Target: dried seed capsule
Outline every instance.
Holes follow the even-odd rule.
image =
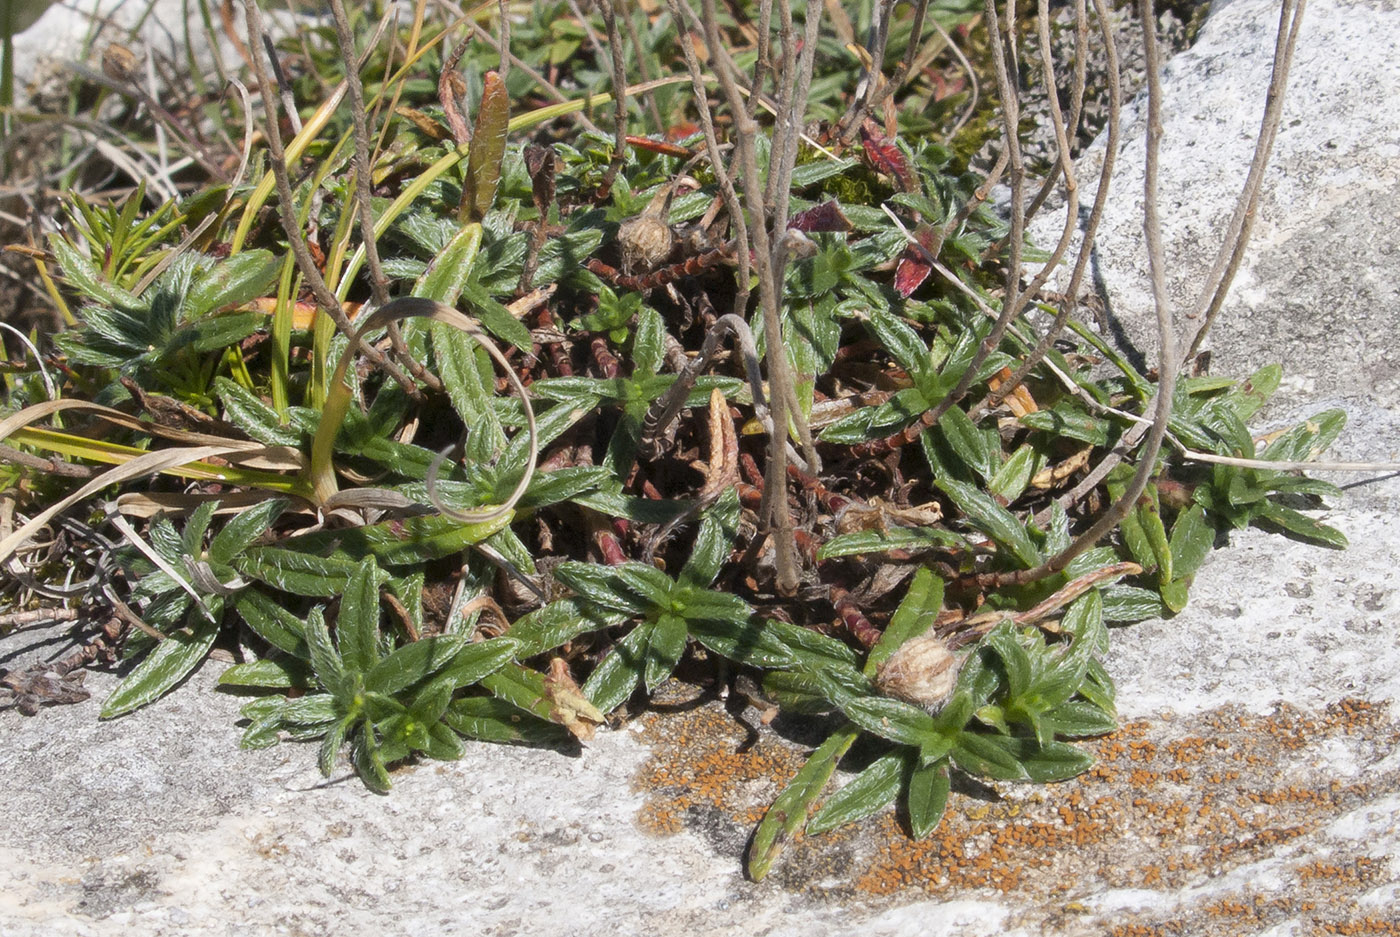
[[[620,225],[618,239],[621,251],[624,272],[630,275],[648,272],[663,264],[669,257],[672,251],[674,237],[670,227],[656,212],[648,211]]]
[[[930,632],[906,641],[877,669],[875,685],[884,694],[922,707],[933,713],[941,708],[953,691],[963,659],[949,650],[947,643],[939,636]]]
[[[135,80],[138,75],[139,64],[135,54],[125,46],[115,43],[110,43],[104,51],[102,58],[102,70],[107,77],[119,82],[129,82]]]

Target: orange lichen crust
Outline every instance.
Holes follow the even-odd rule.
[[[796,838],[771,876],[786,888],[849,903],[877,906],[922,897],[940,898],[1014,896],[1015,906],[1037,908],[1019,923],[1047,933],[1079,933],[1090,923],[1101,933],[1218,935],[1250,933],[1293,920],[1311,934],[1392,934],[1400,919],[1358,899],[1389,880],[1389,862],[1328,841],[1325,826],[1338,816],[1400,789],[1400,771],[1367,770],[1400,743],[1400,727],[1390,721],[1387,706],[1349,698],[1311,715],[1285,705],[1266,717],[1229,707],[1199,716],[1130,721],[1111,736],[1085,743],[1099,758],[1094,769],[1074,781],[1052,786],[988,785],[956,775],[948,812],[934,833],[913,842],[893,810],[820,836]],[[738,849],[772,797],[802,764],[805,752],[750,717],[747,726],[714,704],[680,712],[642,716],[653,754],[637,781],[649,798],[639,822],[660,834],[691,828],[720,848]],[[1167,896],[1204,885],[1241,866],[1281,858],[1286,888],[1280,891],[1207,892],[1172,912],[1120,912],[1099,921],[1090,908],[1094,894],[1113,889],[1147,889]]]
[[[658,754],[645,765],[636,782],[651,795],[638,820],[643,829],[656,834],[673,834],[690,825],[714,840],[717,825],[727,827],[727,838],[745,838],[750,828],[761,819],[766,806],[801,767],[805,758],[802,750],[738,721],[721,707],[706,706],[678,714],[647,712],[640,716],[644,737]],[[675,753],[675,758],[658,757],[662,751]],[[681,699],[674,705],[688,705]]]

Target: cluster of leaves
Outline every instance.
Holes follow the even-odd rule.
[[[69,225],[47,245],[77,325],[55,337],[70,400],[91,404],[103,427],[72,413],[60,427],[32,428],[34,383],[11,385],[11,444],[88,461],[145,466],[193,485],[99,477],[75,495],[122,482],[117,510],[152,519],[119,555],[131,611],[148,627],[126,643],[137,664],[104,705],[104,716],[125,714],[175,687],[221,641],[243,656],[221,682],[259,696],[245,706],[247,746],[320,738],[320,769],[330,775],[344,746],[366,786],[387,791],[392,765],[412,757],[460,758],[463,740],[569,744],[667,681],[689,657],[715,682],[728,669],[752,674],[786,712],[840,714],[837,726],[767,813],[750,851],[750,873],[761,878],[797,829],[830,830],[902,799],[914,837],[928,834],[943,816],[953,770],[998,780],[1048,782],[1078,775],[1091,759],[1068,741],[1114,728],[1114,687],[1103,666],[1108,625],[1181,610],[1191,578],[1223,531],[1259,522],[1332,546],[1342,537],[1296,509],[1333,488],[1289,472],[1165,461],[1116,537],[1052,575],[1024,584],[1015,577],[1067,548],[1073,528],[1126,485],[1126,465],[1084,499],[1062,503],[1083,470],[1116,449],[1152,396],[1154,384],[1086,330],[1048,355],[1010,405],[980,405],[1036,342],[1024,316],[986,356],[993,271],[1004,256],[1006,225],[984,208],[960,214],[977,182],[945,147],[867,133],[862,147],[834,156],[805,151],[792,181],[793,224],[816,245],[785,277],[782,344],[800,378],[798,398],[819,433],[824,467],[794,471],[794,490],[763,491],[760,411],[738,355],[687,390],[679,424],[657,428],[650,418],[735,295],[731,267],[704,267],[651,286],[594,272],[619,264],[618,226],[668,195],[667,222],[679,232],[706,216],[720,192],[702,168],[677,192],[694,140],[614,154],[611,139],[590,133],[509,145],[492,158],[453,143],[430,83],[405,68],[366,90],[373,102],[399,95],[372,166],[371,206],[388,294],[462,307],[507,349],[530,402],[503,392],[479,338],[441,321],[407,321],[401,341],[426,375],[406,388],[375,371],[343,368],[352,342],[304,300],[281,232],[263,213],[272,178],[232,190],[203,237],[175,252],[181,228],[209,215],[208,192],[146,211],[142,189],[111,208],[73,202]],[[320,122],[291,144],[296,209],[347,312],[369,293],[363,246],[353,249],[355,193],[349,127]],[[1336,439],[1343,416],[1328,412],[1258,447],[1245,426],[1279,382],[1277,367],[1244,381],[1185,380],[1170,429],[1184,445],[1226,456],[1289,462],[1313,456]],[[949,699],[930,711],[887,693],[880,669],[909,642],[935,635],[958,657]],[[807,571],[796,601],[776,594],[766,533],[754,523],[763,497],[789,497],[803,537]],[[537,64],[572,62],[583,33],[562,8],[517,28],[512,47]],[[505,97],[531,94],[525,75],[478,79],[470,52],[463,74],[479,99],[476,141],[505,138]],[[878,751],[855,779],[816,808],[839,761],[862,736]],[[818,116],[842,93],[834,53],[813,86]],[[649,24],[643,45],[656,72],[669,67],[664,16]],[[572,66],[583,86],[605,85],[608,70]],[[561,113],[541,107],[511,122],[519,130]],[[931,276],[932,259],[957,272],[960,290]],[[939,405],[971,373],[971,391],[958,406]],[[670,96],[660,113],[681,121],[685,100]],[[205,449],[181,460],[169,441]],[[374,53],[366,73],[392,69]],[[293,86],[318,101],[319,84]]]

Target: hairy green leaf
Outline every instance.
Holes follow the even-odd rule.
[[[889,754],[873,762],[829,799],[811,819],[807,828],[808,834],[818,834],[870,816],[892,803],[902,787],[907,759],[902,754]]]
[[[170,634],[153,649],[135,670],[121,681],[104,703],[100,712],[100,718],[114,718],[144,706],[165,694],[192,672],[206,656],[219,630],[219,625],[196,614],[190,614],[188,627]]]
[[[767,875],[786,843],[805,826],[811,808],[835,770],[837,763],[859,736],[859,731],[852,726],[835,732],[814,751],[802,768],[766,812],[751,841],[747,857],[747,869],[751,880],[760,881]]]
[[[911,771],[907,786],[906,802],[910,821],[910,831],[916,840],[922,839],[935,830],[944,813],[950,791],[950,774],[947,760],[943,759],[933,763],[916,765]]]

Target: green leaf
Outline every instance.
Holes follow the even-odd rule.
[[[280,590],[297,595],[313,597],[332,597],[343,593],[357,564],[347,559],[317,556],[300,550],[277,547],[256,547],[248,550],[233,560],[234,567],[246,576],[265,582]]]
[[[737,621],[731,619],[712,618],[708,619],[687,619],[690,635],[707,648],[735,662],[761,668],[782,668],[795,666],[797,662],[791,649],[767,627],[757,620]]]
[[[478,366],[481,347],[469,334],[445,323],[431,322],[425,326],[432,339],[433,354],[439,376],[455,409],[474,434],[473,443],[479,441],[493,453],[505,446],[506,438],[493,405],[495,399],[494,388]]]
[[[1286,508],[1270,500],[1260,505],[1259,512],[1260,516],[1288,532],[1305,539],[1342,550],[1348,546],[1348,541],[1345,535],[1337,529],[1319,522],[1295,510]]]
[[[624,613],[603,609],[579,598],[571,597],[553,602],[515,621],[506,635],[518,643],[517,656],[522,659],[534,656],[561,645],[586,632],[597,631],[620,624],[624,619]]]
[[[309,660],[309,652],[304,635],[304,622],[277,602],[256,589],[248,589],[240,592],[235,601],[235,610],[252,631],[273,647],[301,660]]]
[[[276,280],[282,260],[267,250],[248,250],[228,257],[197,276],[185,296],[181,317],[187,320],[200,319],[219,309],[240,306],[268,293]]]
[[[928,713],[908,703],[884,697],[864,696],[841,703],[841,709],[852,722],[868,732],[897,743],[919,747],[939,735],[937,726]]]
[[[1188,603],[1189,597],[1189,589],[1192,577],[1186,577],[1160,584],[1159,589],[1163,606],[1172,613],[1177,613],[1184,609]]]
[[[1270,364],[1261,368],[1225,396],[1241,421],[1247,421],[1264,405],[1277,389],[1281,381],[1282,369],[1279,364]]]
[[[265,404],[257,397],[226,377],[217,376],[214,381],[215,392],[223,404],[225,419],[256,440],[271,446],[281,445],[296,446],[301,443],[301,434],[295,429],[283,426],[275,410]]]
[[[610,712],[627,700],[641,679],[646,662],[646,649],[653,625],[644,624],[635,628],[619,641],[589,677],[582,687],[584,693],[597,708],[605,713]]]
[[[265,748],[275,745],[280,741],[281,724],[279,720],[264,718],[253,718],[241,737],[239,743],[240,748],[249,750]]]
[[[180,538],[181,548],[178,554],[164,556],[166,560],[177,564],[185,557],[197,558],[203,554],[203,539],[218,507],[218,501],[205,501],[199,505],[189,517]]]
[[[624,495],[619,491],[607,491],[589,492],[573,498],[573,503],[599,512],[608,516],[622,518],[644,524],[665,524],[685,513],[692,506],[688,502],[673,500],[660,500]]]
[[[816,672],[808,670],[794,671],[776,670],[764,674],[762,684],[765,694],[777,701],[784,711],[808,714],[828,713],[836,708],[824,692],[825,684],[814,676]]]
[[[854,670],[858,662],[858,656],[848,645],[813,629],[768,618],[763,626],[771,635],[788,647],[799,665],[815,669],[838,669]]]
[[[351,576],[341,600],[336,626],[336,643],[346,670],[351,673],[368,674],[379,660],[379,623],[381,615],[379,589],[385,578],[372,557],[365,557]]]
[[[257,700],[241,708],[242,715],[255,721],[268,721],[282,728],[293,729],[300,727],[316,733],[314,737],[318,737],[338,716],[338,702],[329,694],[317,693],[292,699],[274,696]]]
[[[788,840],[799,832],[806,823],[809,811],[835,770],[836,764],[859,736],[859,731],[851,726],[836,731],[819,746],[766,812],[751,841],[747,858],[747,871],[752,880],[761,881],[768,873]]]
[[[284,658],[258,660],[235,665],[226,669],[219,679],[219,685],[273,688],[308,688],[311,684],[312,672],[305,662],[300,660]]]
[[[1008,622],[1004,621],[992,629],[984,639],[985,645],[993,649],[1001,660],[1007,674],[1008,684],[1008,695],[1013,699],[1026,692],[1030,685],[1032,677],[1032,663],[1029,655],[1018,639],[1013,626]]]
[[[1341,490],[1331,483],[1318,479],[1295,475],[1284,475],[1270,472],[1262,481],[1263,487],[1275,492],[1291,494],[1314,495],[1321,497],[1334,497],[1341,494]]]
[[[528,327],[512,316],[508,309],[496,300],[475,282],[468,282],[463,289],[463,296],[470,303],[472,313],[491,334],[529,354],[532,341]]]
[[[235,556],[240,553],[266,532],[288,504],[285,499],[272,498],[242,511],[225,525],[209,544],[208,555],[210,562],[222,565],[229,565]]]
[[[1123,585],[1115,585],[1103,590],[1104,619],[1114,622],[1130,623],[1163,616],[1165,610],[1158,594],[1142,588]]]
[[[943,440],[957,457],[983,479],[991,479],[1001,466],[999,437],[995,429],[986,432],[978,428],[961,408],[951,407],[939,418],[937,429]]]
[[[818,551],[818,561],[846,556],[876,554],[897,550],[913,552],[941,548],[966,546],[966,538],[951,531],[932,527],[911,528],[901,527],[891,527],[887,532],[876,529],[858,531],[839,535],[826,542]]]
[[[633,366],[637,374],[658,374],[665,359],[665,346],[666,330],[664,320],[657,311],[648,307],[643,307],[638,314],[637,328],[633,340]]]
[[[910,376],[917,387],[932,373],[932,363],[928,346],[904,320],[887,313],[876,311],[865,320],[865,326],[885,348],[891,356]]]
[[[1074,601],[1068,608],[1061,621],[1061,628],[1064,633],[1069,635],[1077,642],[1082,642],[1086,653],[1091,654],[1104,654],[1109,650],[1110,642],[1108,631],[1103,622],[1104,599],[1098,590],[1094,590]]]
[[[684,651],[688,634],[686,621],[678,615],[663,614],[651,629],[648,642],[643,678],[647,691],[652,691],[670,676]]]
[[[54,234],[50,239],[50,246],[64,276],[72,286],[84,295],[112,307],[123,310],[139,310],[144,306],[134,295],[106,281],[98,268],[60,236]]]
[[[468,223],[463,225],[437,254],[414,285],[411,295],[436,301],[455,307],[465,287],[472,277],[474,264],[480,250],[483,234],[480,223]],[[452,327],[434,323],[428,330],[434,334],[436,353],[438,332],[449,330],[470,341],[466,334]],[[454,406],[459,404],[457,398],[453,397]]]
[[[519,644],[510,637],[498,637],[489,640],[467,644],[461,648],[434,679],[434,684],[445,684],[455,689],[465,687],[479,682],[507,665],[519,652]]]
[[[245,573],[297,594],[331,596],[343,591],[346,579],[362,559],[370,555],[386,566],[416,565],[435,559],[457,555],[470,546],[480,543],[509,526],[514,517],[512,512],[490,521],[466,524],[442,515],[425,515],[394,519],[377,524],[312,533],[286,539],[277,547],[251,547],[235,565]],[[290,576],[287,586],[246,566],[262,570],[275,565],[290,571],[312,574],[306,577]],[[327,591],[300,591],[313,588],[331,589]]]
[[[949,478],[935,479],[935,484],[947,494],[971,523],[1011,553],[1026,567],[1034,567],[1041,562],[1040,552],[1031,540],[1023,524],[1010,512],[996,503],[991,496],[971,485]]]
[[[652,608],[664,609],[670,607],[672,594],[675,587],[673,580],[662,571],[651,565],[635,562],[627,562],[607,569],[613,581],[621,590],[629,592]]]
[[[332,642],[321,606],[317,606],[309,613],[305,626],[305,639],[310,655],[310,660],[318,680],[332,695],[345,700],[354,693],[354,684],[348,676],[341,655]]]
[[[752,616],[752,608],[740,597],[731,593],[693,587],[677,586],[671,596],[671,607],[677,609],[680,615],[690,621],[716,621],[744,623]]]
[[[793,189],[801,189],[818,182],[847,172],[858,164],[857,160],[849,159],[820,159],[797,166],[793,170],[791,176]]]
[[[168,359],[173,352],[186,347],[195,352],[206,352],[220,350],[237,344],[252,335],[265,324],[265,316],[256,312],[242,313],[225,313],[198,320],[180,329],[172,341],[161,351],[161,359]]]
[[[1173,571],[1173,556],[1169,546],[1166,531],[1160,513],[1160,504],[1156,485],[1149,485],[1140,499],[1133,513],[1145,538],[1153,561],[1150,565],[1158,569],[1160,582],[1167,582],[1176,577]]]
[[[1269,461],[1304,461],[1315,459],[1333,444],[1345,426],[1347,417],[1345,411],[1337,409],[1320,412],[1271,441],[1262,454],[1262,458]]]
[[[1093,573],[1118,563],[1121,558],[1118,553],[1113,547],[1102,546],[1092,548],[1079,555],[1066,566],[1064,573],[1067,579],[1073,579]]]
[[[612,477],[610,472],[602,466],[572,466],[536,473],[519,504],[519,508],[534,510],[572,499],[577,495],[604,487]]]
[[[206,656],[219,630],[219,624],[193,613],[189,616],[190,626],[170,634],[150,652],[136,669],[118,684],[101,708],[100,718],[112,718],[128,713],[153,701],[166,693],[193,671]]]
[[[1076,404],[1058,403],[1053,408],[1025,414],[1018,419],[1025,426],[1046,432],[1057,438],[1066,438],[1084,441],[1096,446],[1106,446],[1109,436],[1110,424],[1105,420],[1090,415]]]
[[[374,665],[365,675],[364,686],[366,690],[391,695],[432,675],[454,660],[464,648],[465,640],[461,635],[433,635],[400,647]],[[507,660],[514,644],[506,650]]]
[[[1115,715],[1090,702],[1081,700],[1069,700],[1042,714],[1041,718],[1044,728],[1053,735],[1074,738],[1090,737],[1107,734],[1116,730],[1117,724]]]
[[[933,624],[942,607],[944,584],[928,567],[919,567],[904,597],[878,642],[868,655],[864,668],[865,676],[873,676],[878,666],[891,656],[905,642],[924,633]]]
[[[584,262],[600,245],[604,236],[601,227],[591,225],[548,240],[540,252],[535,283],[546,283],[568,277],[580,270]]]
[[[718,501],[704,512],[694,546],[690,556],[678,577],[678,582],[683,585],[701,588],[710,586],[729,557],[737,532],[739,516],[739,503],[737,490],[729,487],[721,495]]]
[[[1046,457],[1032,446],[1027,444],[1019,447],[993,474],[988,481],[987,488],[991,493],[1005,498],[1008,503],[1013,502],[1022,495],[1036,474],[1044,468],[1046,463]]]
[[[947,758],[932,763],[916,765],[911,772],[907,787],[906,802],[909,815],[911,834],[915,840],[923,839],[936,829],[944,813],[950,791],[950,774]]]
[[[352,759],[357,774],[368,789],[376,793],[386,794],[391,789],[392,784],[371,731],[362,730],[356,734],[352,746]]]
[[[1026,753],[1021,763],[1029,780],[1039,783],[1047,783],[1066,780],[1077,776],[1092,767],[1094,760],[1091,755],[1067,743],[1051,741],[1034,748]]]
[[[480,680],[480,685],[494,696],[509,703],[519,709],[545,721],[553,721],[554,714],[543,675],[536,671],[509,660],[504,666]]]
[[[457,732],[469,738],[498,743],[522,742],[543,744],[563,742],[568,737],[566,732],[559,726],[526,714],[505,700],[494,697],[468,697],[452,700],[443,718],[447,725]]]
[[[894,801],[903,783],[906,760],[903,754],[889,754],[873,762],[829,799],[811,819],[807,828],[808,834],[817,834],[869,817]]]
[[[420,750],[435,760],[446,761],[460,760],[465,754],[465,747],[454,731],[441,721],[437,720],[425,724],[429,741]]]
[[[1079,694],[1105,712],[1116,712],[1115,703],[1116,689],[1112,680],[1099,659],[1092,659],[1087,669],[1086,678],[1079,688]]]
[[[1214,545],[1215,529],[1206,521],[1204,509],[1199,505],[1192,505],[1178,515],[1171,532],[1170,547],[1173,568],[1176,578],[1188,577],[1194,575]]]
[[[1026,740],[966,731],[959,735],[954,745],[952,755],[954,762],[961,768],[969,773],[1000,780],[1025,780],[1028,776],[1022,760],[1026,753]]]
[[[347,717],[334,723],[327,732],[318,753],[318,767],[323,777],[328,777],[332,774],[340,751],[344,744],[348,731],[355,722],[355,718]]]
[[[650,599],[631,591],[624,591],[612,568],[575,561],[567,561],[558,565],[554,572],[556,579],[570,588],[583,599],[604,609],[626,614],[643,614],[653,604]]]

